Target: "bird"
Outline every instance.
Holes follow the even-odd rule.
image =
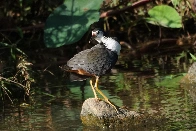
[[[67,65],[63,67],[65,71],[67,71],[80,76],[90,77],[90,84],[94,94],[95,98],[98,99],[97,92],[103,97],[105,101],[113,107],[114,107],[116,111],[118,111],[117,109],[101,91],[98,87],[99,78],[106,73],[111,70],[111,69],[116,63],[120,54],[121,46],[117,38],[109,37],[104,36],[104,32],[100,29],[98,28],[94,28],[96,29],[92,30],[92,35],[91,39],[94,39],[97,43],[96,45],[89,49],[84,50],[75,55],[69,60],[67,61]]]

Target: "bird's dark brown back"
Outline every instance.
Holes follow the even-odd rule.
[[[104,47],[106,46],[99,44],[89,49],[85,50],[77,54],[71,59],[67,62],[67,64],[72,70],[76,70],[80,69],[84,70],[89,73],[98,76],[100,76],[106,73],[106,71],[110,70],[114,64],[115,64],[118,58],[118,56],[116,53],[111,51]]]

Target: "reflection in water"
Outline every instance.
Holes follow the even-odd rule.
[[[195,84],[184,85],[186,90],[187,90],[190,95],[191,96],[194,103],[196,104],[196,84],[194,83]]]
[[[137,68],[126,70],[111,70],[116,73],[113,73],[102,77],[100,81],[100,88],[110,99],[114,103],[119,106],[124,106],[131,110],[132,110],[144,113],[146,112],[153,115],[155,114],[164,117],[168,120],[160,126],[152,125],[152,127],[144,126],[146,127],[140,127],[140,130],[190,130],[196,128],[196,105],[194,101],[191,97],[194,91],[187,90],[176,84],[182,75],[180,72],[185,72],[184,70],[178,69],[173,65],[168,68],[164,65],[164,69],[159,67],[155,64],[151,66],[145,63],[145,71],[143,66],[139,71]],[[98,127],[83,127],[80,118],[80,112],[83,101],[90,97],[94,97],[91,89],[89,85],[81,86],[85,83],[79,82],[72,83],[57,79],[52,78],[48,85],[36,87],[34,94],[29,102],[29,106],[20,106],[20,102],[14,102],[15,106],[7,104],[9,102],[1,103],[0,116],[0,130],[7,130],[12,131],[19,130],[54,131],[77,130],[96,130]],[[128,129],[120,129],[124,131]]]

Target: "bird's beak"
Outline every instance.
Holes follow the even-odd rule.
[[[96,35],[96,33],[94,32],[92,32],[92,37],[95,37]]]

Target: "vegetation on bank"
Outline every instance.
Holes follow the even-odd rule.
[[[164,51],[168,52],[185,49],[189,49],[194,55],[194,50],[191,48],[195,46],[195,18],[196,20],[194,1],[190,0],[167,0],[163,1],[157,0],[142,0],[138,1],[122,0],[105,0],[101,5],[100,0],[95,1],[85,0],[75,3],[71,0],[61,0],[53,2],[44,0],[45,1],[32,0],[26,1],[24,0],[15,2],[4,0],[0,6],[0,24],[0,83],[0,96],[2,100],[8,98],[12,101],[12,97],[16,96],[16,94],[20,94],[20,97],[28,96],[32,87],[32,83],[38,82],[40,78],[34,77],[35,73],[42,73],[47,71],[52,74],[49,68],[56,65],[65,64],[67,59],[68,59],[79,50],[91,47],[93,44],[88,42],[90,37],[90,30],[95,27],[103,28],[110,36],[118,36],[123,46],[129,49],[129,53],[133,56],[140,56],[141,54],[150,52],[156,48],[163,48]]]

